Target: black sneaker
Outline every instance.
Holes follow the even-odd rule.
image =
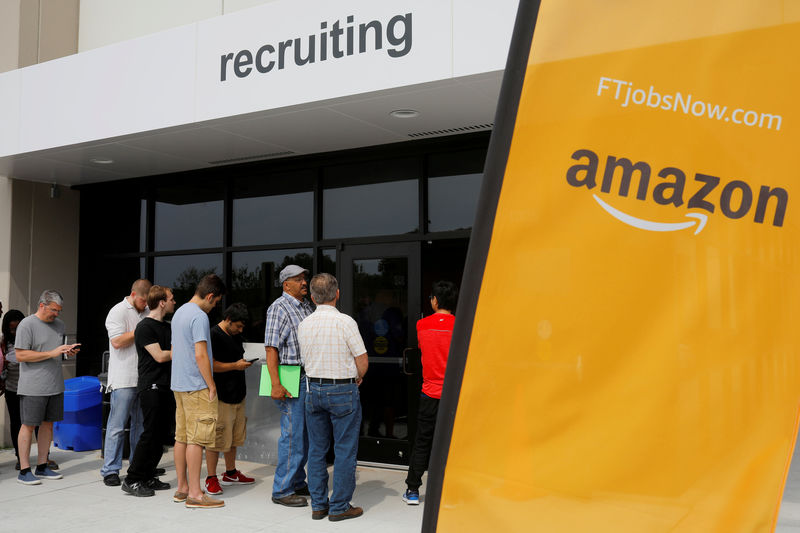
[[[103,479],[103,481],[106,486],[120,486],[121,482],[119,475],[115,473],[106,475]]]
[[[140,482],[128,483],[127,479],[121,482],[121,487],[124,493],[130,494],[137,497],[145,497],[154,496],[155,492],[153,489],[146,486]]]
[[[156,476],[156,478],[152,478],[144,482],[144,486],[150,489],[155,490],[166,490],[170,489],[170,484],[165,482],[161,482]]]
[[[161,467],[155,469],[155,476],[157,477],[165,474],[166,472],[167,471],[163,468],[159,468]]]

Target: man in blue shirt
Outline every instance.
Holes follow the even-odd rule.
[[[210,326],[207,314],[220,302],[226,290],[223,282],[216,274],[210,274],[201,279],[191,300],[179,308],[172,320],[172,359],[171,386],[176,402],[176,424],[174,454],[178,486],[173,498],[174,502],[185,502],[186,508],[215,508],[224,506],[224,501],[208,497],[202,490],[201,477],[203,448],[214,445],[216,436],[217,396],[212,369],[212,350],[210,342]]]
[[[281,384],[279,378],[279,365],[301,365],[300,350],[297,338],[297,328],[300,322],[314,310],[306,299],[308,293],[307,270],[297,265],[289,265],[280,272],[279,277],[283,292],[268,309],[266,316],[265,341],[266,359],[272,387],[271,395],[281,412],[281,432],[278,443],[278,456],[273,485],[272,498],[273,503],[294,507],[307,506],[308,502],[304,496],[309,495],[304,468],[308,457],[308,436],[305,424],[304,409],[305,375],[301,379],[298,398],[294,398]]]

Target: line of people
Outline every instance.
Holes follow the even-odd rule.
[[[111,309],[106,320],[110,346],[108,384],[111,400],[101,474],[107,486],[117,486],[130,495],[145,497],[172,487],[158,478],[165,472],[158,467],[165,444],[173,442],[178,485],[172,499],[190,508],[219,508],[225,501],[210,497],[223,493],[222,486],[255,483],[236,468],[236,450],[246,439],[245,397],[246,389],[244,370],[252,364],[245,360],[241,332],[249,315],[246,306],[234,303],[223,312],[223,320],[211,328],[207,314],[223,299],[226,289],[221,278],[211,273],[199,282],[192,299],[176,311],[172,290],[140,279],[133,283],[131,293]],[[283,293],[267,310],[264,343],[272,396],[281,414],[278,454],[271,499],[276,504],[292,507],[307,506],[311,498],[312,519],[345,520],[363,515],[363,509],[352,505],[361,415],[359,387],[369,367],[367,352],[355,321],[335,308],[340,296],[336,277],[319,273],[308,283],[306,269],[290,264],[278,274]],[[57,317],[64,301],[56,291],[44,291],[36,315],[22,319],[19,312],[3,323],[3,353],[8,354],[9,340],[20,365],[19,390],[21,418],[19,434],[20,484],[35,484],[62,477],[47,465],[53,422],[63,419],[63,387],[60,358],[74,356],[81,345],[60,344],[65,326]],[[416,434],[403,501],[418,505],[421,476],[427,468],[453,324],[457,290],[451,282],[434,283],[431,304],[435,314],[419,321],[417,330],[423,365],[423,386]],[[281,365],[300,366],[299,394],[294,397],[279,379]],[[120,479],[125,430],[129,420],[131,457],[126,478]],[[39,425],[39,458],[33,473],[28,461],[32,431]],[[329,498],[326,455],[331,445],[335,453],[332,490]],[[225,469],[220,480],[216,473],[220,454],[224,455]],[[201,482],[203,449],[206,453],[207,477]],[[174,312],[170,324],[164,318]]]

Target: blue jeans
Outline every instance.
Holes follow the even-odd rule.
[[[130,449],[132,455],[143,429],[143,418],[136,386],[111,390],[110,412],[107,423],[104,447],[104,463],[101,469],[101,475],[104,477],[111,474],[119,474],[122,465],[124,430],[126,423],[130,415]]]
[[[286,398],[282,400],[274,400],[281,413],[281,432],[278,442],[278,458],[274,478],[272,497],[281,498],[295,493],[295,491],[306,487],[306,478],[305,467],[308,455],[308,434],[306,430],[304,411],[304,404],[306,381],[304,376],[300,383],[298,398]]]
[[[311,496],[312,510],[329,509],[329,514],[339,514],[347,511],[355,489],[356,454],[357,454],[362,413],[358,386],[354,384],[325,384],[309,383],[310,389],[305,398],[306,422],[309,438],[308,477],[309,492]],[[328,475],[326,458],[332,432],[335,453],[332,494],[328,502]]]

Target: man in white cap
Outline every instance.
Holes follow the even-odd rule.
[[[288,265],[280,273],[278,277],[284,291],[268,309],[266,316],[265,339],[266,360],[272,387],[271,395],[281,412],[281,433],[278,443],[278,455],[272,493],[272,502],[294,508],[309,505],[305,497],[309,495],[305,470],[308,454],[308,437],[305,423],[304,408],[305,377],[302,371],[298,398],[293,397],[279,381],[279,365],[301,365],[300,349],[297,337],[297,328],[301,321],[314,310],[306,298],[308,294],[307,270],[297,265]]]

